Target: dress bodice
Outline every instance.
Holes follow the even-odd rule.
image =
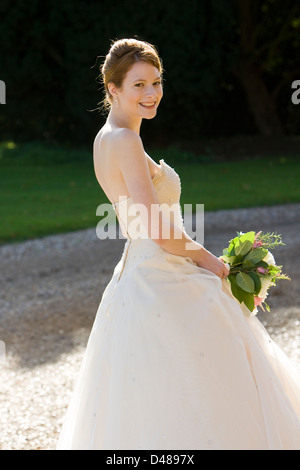
[[[181,184],[180,178],[176,171],[162,159],[159,161],[160,167],[158,171],[155,175],[152,180],[157,196],[159,203],[159,210],[164,214],[170,218],[173,223],[178,226],[183,227],[183,221],[180,204]],[[129,197],[113,204],[113,207],[117,215],[122,233],[125,238],[133,239],[142,238],[149,238],[146,228],[143,226],[140,215],[140,211],[142,208],[140,204],[134,204],[132,198]]]

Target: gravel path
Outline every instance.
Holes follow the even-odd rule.
[[[0,392],[0,450],[54,450],[61,425],[79,369],[85,347],[102,294],[122,253],[124,240],[99,240],[94,229],[47,237],[13,245],[0,246],[1,271],[0,276],[1,287],[0,298],[0,338],[6,345],[6,361],[0,346],[1,387]],[[237,230],[262,230],[281,233],[286,246],[277,248],[274,252],[277,263],[284,265],[284,271],[290,275],[293,281],[283,281],[271,291],[269,298],[271,313],[259,314],[260,318],[273,338],[293,360],[300,372],[300,270],[297,261],[300,248],[300,204],[265,208],[205,213],[205,246],[216,255],[220,255],[230,239],[235,236]]]

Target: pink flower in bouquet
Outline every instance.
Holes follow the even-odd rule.
[[[260,241],[255,241],[253,244],[253,248],[256,248],[262,246],[262,242]]]
[[[253,241],[253,246],[251,247],[256,248],[257,248],[261,246],[262,246],[262,242],[259,240],[257,240],[259,236],[262,232],[261,231],[259,232],[255,235],[254,243]]]
[[[260,306],[261,306],[262,301],[263,303],[263,298],[261,298],[257,296],[256,297],[255,295],[254,300],[255,307]]]
[[[258,267],[257,270],[258,272],[262,274],[266,274],[268,273],[268,269],[262,267]]]

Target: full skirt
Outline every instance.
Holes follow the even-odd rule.
[[[237,300],[233,298],[227,280],[222,280],[209,271],[198,267],[189,257],[183,257],[167,253],[152,240],[126,240],[123,253],[103,294],[87,346],[77,381],[58,442],[57,450],[145,450],[300,450],[300,378],[290,360],[274,342],[256,316],[246,316]]]

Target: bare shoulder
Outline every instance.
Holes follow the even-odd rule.
[[[143,144],[141,139],[139,135],[130,129],[126,128],[110,129],[102,128],[96,136],[94,142],[94,155],[97,157],[98,154],[105,152],[105,154],[109,155],[115,160],[123,160],[125,156],[130,159],[130,156],[137,151],[144,152]]]
[[[115,130],[111,131],[107,139],[107,143],[112,149],[116,149],[120,152],[117,153],[123,155],[127,154],[128,150],[132,150],[134,148],[143,149],[142,141],[139,135],[135,132],[130,129],[126,128],[120,128]]]
[[[137,133],[130,129],[126,128],[120,128],[113,131],[107,136],[106,145],[106,149],[123,175],[129,171],[137,173],[139,172],[141,168],[148,169],[147,158],[141,137]]]
[[[128,128],[120,128],[112,130],[110,134],[113,139],[118,142],[118,141],[123,140],[129,141],[132,140],[137,140],[135,141],[141,140],[138,134],[132,130]]]
[[[137,143],[143,143],[140,137],[137,133],[132,130],[128,128],[122,128],[114,129],[108,128],[104,126],[98,133],[95,138],[94,144],[100,143],[104,143],[108,145],[113,147],[121,145],[128,143],[128,144],[136,142]]]

